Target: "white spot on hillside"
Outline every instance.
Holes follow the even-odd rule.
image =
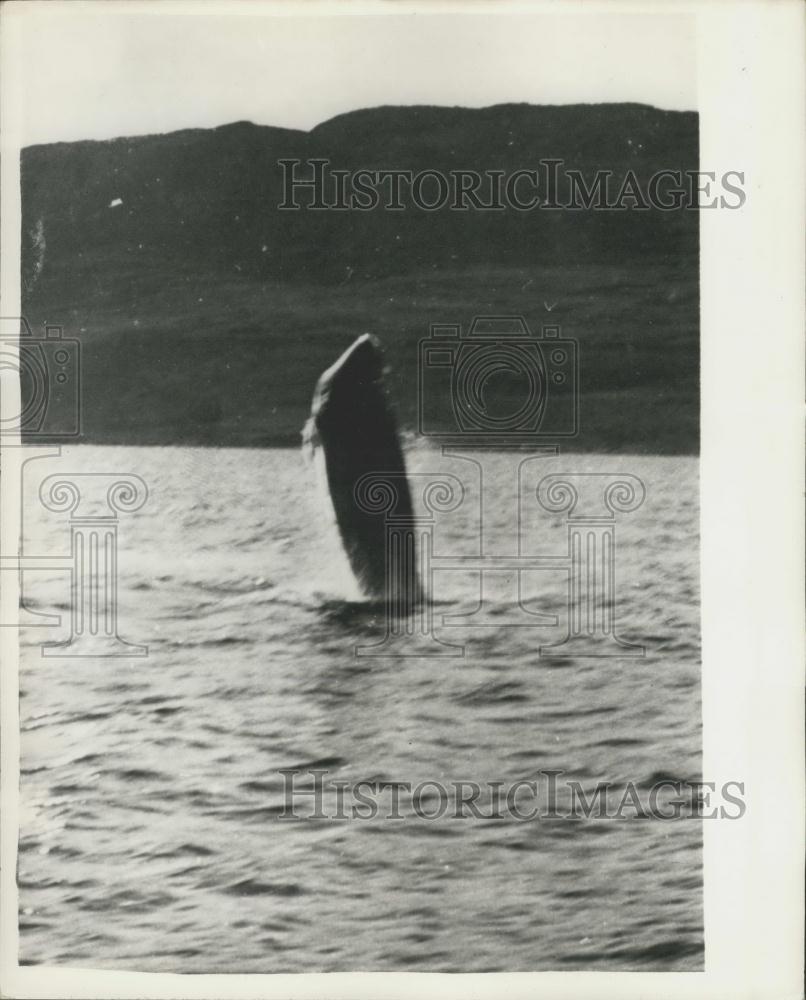
[[[120,197],[114,199],[110,202],[108,207],[111,208],[122,206],[123,202]]]

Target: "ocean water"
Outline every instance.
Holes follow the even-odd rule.
[[[696,781],[701,771],[697,459],[584,455],[534,458],[517,473],[523,454],[477,455],[474,462],[414,447],[407,458],[412,473],[452,472],[466,487],[461,506],[434,518],[435,556],[523,553],[563,557],[568,545],[565,515],[540,509],[535,486],[546,473],[630,473],[646,486],[644,505],[616,519],[616,618],[622,639],[646,646],[644,657],[551,657],[539,648],[563,639],[569,615],[567,574],[559,568],[523,573],[521,600],[525,608],[558,616],[557,626],[519,627],[511,577],[488,578],[492,600],[483,626],[441,619],[470,613],[478,603],[479,573],[439,569],[432,581],[436,637],[463,648],[464,656],[356,656],[355,647],[380,642],[386,629],[383,609],[357,599],[303,459],[295,450],[77,447],[25,466],[25,553],[70,555],[70,515],[47,512],[38,501],[39,484],[49,473],[81,473],[84,490],[95,489],[94,473],[135,473],[148,484],[149,498],[140,510],[120,515],[117,597],[119,635],[149,648],[144,658],[42,657],[40,644],[69,636],[71,590],[66,567],[25,573],[26,604],[33,612],[61,615],[60,626],[24,628],[21,655],[21,810],[18,870],[21,962],[168,972],[687,970],[703,966],[701,823],[697,820],[532,818],[419,817],[403,790],[397,819],[384,818],[391,799],[379,795],[380,816],[334,819],[335,790],[326,787],[324,820],[282,818],[287,792],[281,769],[320,769],[350,792],[359,781],[516,783],[555,769],[590,791],[601,781],[646,789],[661,777]]]

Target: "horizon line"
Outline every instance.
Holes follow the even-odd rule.
[[[170,136],[185,132],[215,131],[239,125],[246,125],[256,128],[310,135],[318,129],[342,118],[357,114],[388,109],[433,109],[476,112],[489,111],[500,108],[527,107],[536,109],[551,108],[636,107],[645,108],[665,114],[700,114],[696,108],[664,108],[654,104],[633,100],[627,101],[570,101],[566,103],[535,103],[528,101],[508,101],[478,106],[450,104],[385,104],[356,107],[321,120],[309,128],[305,128],[256,122],[251,119],[236,119],[213,125],[188,125],[164,131],[124,133],[102,137],[91,137],[32,142],[20,147],[20,152],[40,147],[84,143],[101,143],[162,136]]]

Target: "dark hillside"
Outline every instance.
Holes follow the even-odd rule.
[[[480,110],[434,107],[376,108],[338,116],[307,133],[240,123],[209,130],[30,147],[22,157],[24,310],[33,327],[54,322],[82,343],[84,368],[83,423],[85,440],[142,443],[264,444],[295,440],[318,373],[355,336],[368,329],[380,335],[395,368],[395,394],[404,421],[414,425],[417,346],[432,322],[469,322],[474,313],[522,313],[534,328],[550,320],[580,342],[583,397],[581,447],[614,450],[695,451],[698,443],[698,241],[696,211],[419,211],[279,211],[284,192],[279,159],[327,158],[332,169],[536,170],[540,160],[558,159],[590,176],[605,169],[621,179],[629,169],[644,183],[659,169],[698,168],[697,115],[634,105],[562,106],[507,105]]]

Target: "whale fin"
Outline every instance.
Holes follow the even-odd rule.
[[[364,595],[373,600],[388,600],[406,612],[421,596],[413,550],[409,555],[404,572],[393,577],[388,570],[386,521],[383,514],[366,511],[356,500],[355,489],[360,479],[369,474],[388,479],[397,497],[395,514],[402,517],[412,517],[412,506],[403,452],[395,418],[383,379],[383,357],[378,339],[364,333],[319,378],[314,393],[311,415],[303,430],[303,448],[325,471],[320,477],[320,488],[325,489],[334,513],[341,544],[359,587]]]

